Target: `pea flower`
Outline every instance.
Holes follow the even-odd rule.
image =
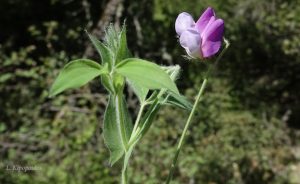
[[[224,31],[224,21],[216,17],[214,10],[209,6],[195,23],[193,17],[189,14],[185,12],[179,14],[176,20],[175,25],[175,29],[179,37],[180,45],[186,50],[187,54],[193,58],[207,58],[212,56],[218,52],[220,48],[222,43],[222,39]]]

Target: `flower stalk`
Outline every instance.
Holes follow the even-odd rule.
[[[213,67],[209,68],[205,76],[199,91],[198,93],[192,109],[190,113],[184,128],[176,149],[175,153],[170,169],[169,174],[166,181],[166,184],[168,184],[171,182],[176,166],[180,152],[184,143],[184,140],[188,129],[196,111],[198,104],[201,100],[206,86],[207,84],[208,78],[210,74],[216,67],[218,63],[229,46],[229,42],[224,38],[225,46],[224,48],[217,58]]]

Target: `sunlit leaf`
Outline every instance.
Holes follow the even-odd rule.
[[[80,87],[87,83],[96,77],[106,72],[106,70],[99,64],[91,60],[87,59],[80,59],[72,61],[65,66],[60,73],[53,84],[50,90],[49,95],[51,97],[58,94],[67,89],[76,88]]]
[[[104,66],[106,62],[109,65],[107,66],[112,66],[113,61],[112,61],[113,59],[111,51],[101,42],[94,36],[90,34],[87,32],[86,32],[93,45],[99,54],[101,58],[102,64]]]
[[[140,102],[146,101],[145,100],[149,91],[149,89],[142,86],[138,84],[133,81],[129,80],[127,80],[128,83],[131,88],[138,98]]]
[[[124,24],[120,33],[119,32],[119,36],[118,40],[119,42],[116,60],[117,64],[118,63],[123,60],[129,57],[129,51],[127,45],[126,31],[126,27]]]
[[[171,79],[167,73],[163,70],[156,64],[145,60],[134,58],[128,58],[130,59],[126,59],[120,63],[117,67],[116,71],[128,79],[136,84],[145,88],[152,89],[162,89],[164,88],[169,90],[175,93],[179,94],[179,92],[175,84]]]

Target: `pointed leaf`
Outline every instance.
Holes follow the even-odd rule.
[[[168,74],[173,81],[176,81],[179,77],[180,70],[180,66],[179,65],[175,65],[173,66],[162,66],[161,68],[168,73]]]
[[[116,54],[118,49],[119,41],[118,42],[119,38],[118,39],[119,34],[114,25],[112,23],[105,29],[105,33],[104,42],[112,52],[112,53]]]
[[[113,63],[112,58],[113,58],[112,55],[111,51],[101,42],[94,36],[90,34],[87,32],[86,32],[93,45],[99,54],[101,58],[102,64],[103,65],[105,65],[106,62],[109,66],[112,66],[112,61]]]
[[[108,103],[104,116],[104,120],[103,131],[104,141],[110,152],[110,157],[109,161],[111,165],[112,165],[121,158],[124,153],[124,150],[122,144],[121,135],[119,134],[117,122],[116,117],[117,119],[116,111],[115,100],[113,96],[110,96],[109,99]]]
[[[169,90],[175,93],[179,94],[179,92],[175,84],[171,79],[167,73],[163,70],[156,64],[145,60],[134,58],[130,58],[122,61],[117,67],[116,71],[125,77],[129,80],[135,83],[140,86],[150,89],[160,89],[164,88]]]
[[[100,75],[106,72],[106,70],[99,64],[91,60],[87,59],[80,59],[72,61],[65,66],[56,79],[51,88],[49,94],[50,97],[58,94],[63,91],[67,89],[76,88],[80,87],[87,83],[91,80]]]
[[[123,60],[129,57],[129,51],[127,45],[126,31],[126,27],[125,24],[124,24],[120,33],[119,34],[119,45],[118,49],[116,62],[118,63]]]
[[[184,96],[180,95],[170,92],[169,95],[170,93],[170,95],[165,103],[166,104],[172,105],[185,109],[189,111],[192,109],[192,105]]]
[[[129,85],[138,98],[140,102],[144,102],[146,98],[149,91],[149,89],[139,85],[133,81],[129,80],[127,80],[128,85]]]
[[[123,124],[124,122],[124,127],[125,135],[127,143],[128,143],[129,140],[132,132],[133,126],[132,120],[130,114],[128,110],[126,101],[123,95],[122,94],[121,100],[122,98],[121,109],[121,113],[124,115],[122,115],[124,119]]]
[[[124,145],[124,141],[128,141],[130,137],[132,129],[132,122],[128,111],[126,105],[126,103],[123,97],[121,97],[110,95],[109,100],[104,117],[104,130],[103,134],[105,143],[108,148],[109,148],[110,152],[110,164],[112,165],[120,159],[123,155],[125,151]],[[119,104],[118,100],[120,99],[122,100]],[[125,142],[126,145],[129,142]]]

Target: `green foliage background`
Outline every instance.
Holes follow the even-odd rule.
[[[196,19],[207,6],[214,7],[218,16],[225,20],[225,36],[231,42],[231,46],[209,84],[195,120],[192,125],[175,174],[174,183],[226,183],[230,184],[277,183],[300,183],[300,113],[300,82],[300,0],[275,0],[271,1],[251,0],[246,1],[232,0],[211,0],[193,1],[171,0],[125,0],[119,2],[118,12],[113,12],[113,21],[122,23],[126,18],[128,43],[133,55],[164,65],[178,64],[184,69],[178,82],[181,92],[193,100],[202,79],[201,75],[206,69],[204,64],[186,61],[182,56],[184,52],[178,43],[174,29],[174,22],[178,13],[185,11],[191,13]],[[98,22],[110,1],[88,0],[51,0],[39,1],[8,0],[0,2],[0,120],[0,183],[16,184],[21,183],[118,183],[121,164],[110,168],[108,161],[108,151],[104,145],[101,132],[104,108],[107,102],[105,89],[96,80],[77,90],[70,90],[52,99],[47,98],[49,89],[60,69],[72,59],[83,57],[84,52],[89,43],[83,29],[92,30]],[[132,183],[162,184],[167,175],[176,143],[183,128],[188,113],[176,108],[168,107],[162,109],[148,134],[136,148],[130,167],[129,177]],[[28,173],[7,171],[5,167],[14,165],[27,166],[38,165],[42,170]],[[127,93],[131,112],[135,114],[137,107],[137,100],[129,89]],[[95,54],[94,59],[100,60]]]

